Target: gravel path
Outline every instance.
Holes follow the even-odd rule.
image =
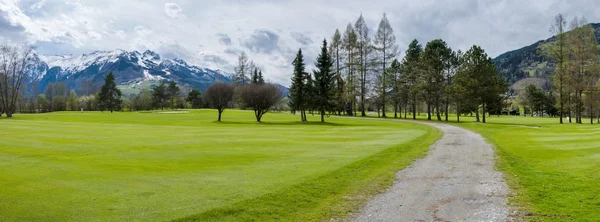
[[[392,187],[372,199],[355,218],[355,221],[507,221],[509,213],[507,203],[508,189],[502,173],[496,170],[494,166],[494,152],[491,145],[485,142],[482,136],[467,130],[450,125],[433,123],[424,123],[435,127],[444,132],[444,136],[430,147],[430,151],[426,157],[415,162],[410,166],[396,174],[396,179]]]

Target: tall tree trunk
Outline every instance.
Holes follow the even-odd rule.
[[[397,101],[395,101],[394,104],[394,118],[398,118],[398,106],[399,106]]]
[[[593,124],[593,118],[594,120],[593,113],[593,106],[594,105],[590,104],[589,114],[590,120],[590,124],[594,125]]]
[[[221,118],[222,110],[218,110],[218,122],[221,122]]]
[[[560,118],[560,124],[563,124],[564,110],[563,92],[563,85],[562,77],[559,81],[559,96]]]
[[[361,109],[361,116],[364,117],[366,116],[365,108],[365,104],[364,99],[365,101],[364,91],[362,90],[360,90],[364,92],[361,92],[361,105],[360,103]]]
[[[460,108],[460,104],[458,102],[457,105],[457,113],[456,111],[457,115],[457,122],[460,122],[460,110],[459,112]]]
[[[407,119],[407,115],[408,103],[405,103],[404,106],[404,119]]]
[[[413,100],[412,107],[413,116],[413,120],[416,120],[416,100]]]
[[[321,109],[320,113],[321,115],[321,122],[324,123],[325,122],[324,117],[325,113],[324,109]]]
[[[431,120],[431,106],[429,102],[427,104],[427,120]]]
[[[439,107],[440,109],[439,103],[435,102],[437,103],[436,105],[436,109],[437,117],[438,121],[442,121],[441,114],[440,116],[440,111]]]
[[[571,99],[571,93],[569,93],[568,98],[568,104],[567,109],[568,107],[568,115],[569,123],[572,123],[572,119],[571,106],[572,108]]]
[[[447,97],[445,104],[445,121],[448,122],[449,110],[449,102]]]
[[[486,115],[485,103],[482,103],[482,122],[485,123],[486,123],[486,118],[485,113]]]
[[[475,113],[476,113],[476,122],[480,122],[479,115],[479,107],[477,107],[477,109]]]

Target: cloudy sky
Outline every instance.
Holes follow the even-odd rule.
[[[452,48],[464,50],[474,44],[480,45],[493,57],[506,51],[519,48],[550,36],[549,28],[553,18],[558,12],[570,19],[575,16],[584,16],[591,22],[600,22],[600,3],[596,0],[371,0],[169,0],[0,0],[0,40],[25,41],[37,47],[37,51],[43,54],[80,54],[98,50],[109,50],[118,49],[143,51],[147,49],[156,51],[165,57],[177,57],[202,67],[217,68],[232,71],[238,54],[244,50],[263,69],[265,74],[271,81],[287,84],[291,75],[291,62],[298,48],[302,48],[310,62],[315,58],[322,38],[330,38],[337,27],[342,31],[349,22],[355,22],[361,12],[373,32],[385,11],[395,32],[400,50],[404,51],[411,40],[416,38],[423,43],[436,38],[441,38],[447,41]]]

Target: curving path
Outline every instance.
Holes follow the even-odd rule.
[[[355,221],[507,221],[509,212],[507,205],[508,188],[503,178],[503,174],[495,169],[494,162],[494,152],[491,145],[486,142],[480,135],[464,129],[450,125],[434,123],[423,123],[437,128],[444,132],[444,136],[431,146],[428,155],[422,159],[416,161],[410,166],[398,172],[393,186],[386,191],[374,197],[355,217]]]

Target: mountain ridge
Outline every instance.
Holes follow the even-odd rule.
[[[540,40],[530,45],[525,46],[521,48],[505,52],[493,59],[497,69],[507,82],[512,84],[522,79],[533,77],[538,78],[550,78],[554,71],[555,64],[547,58],[540,54],[539,49],[542,45],[554,42],[557,36],[553,36],[544,40]],[[600,23],[589,23],[594,29],[597,41],[600,45]]]
[[[163,58],[158,53],[148,50],[142,52],[118,49],[107,51],[99,50],[79,55],[42,55],[35,52],[29,59],[26,71],[29,77],[28,82],[32,83],[28,90],[30,94],[43,92],[49,83],[63,82],[71,89],[79,91],[83,81],[90,81],[97,87],[102,84],[106,75],[111,71],[115,76],[115,81],[122,87],[130,87],[134,88],[137,86],[146,88],[161,80],[175,81],[182,85],[186,85],[203,90],[217,81],[231,83],[231,74],[219,69],[205,68],[190,64],[180,58],[169,59]],[[283,92],[287,92],[286,87],[279,85]]]

